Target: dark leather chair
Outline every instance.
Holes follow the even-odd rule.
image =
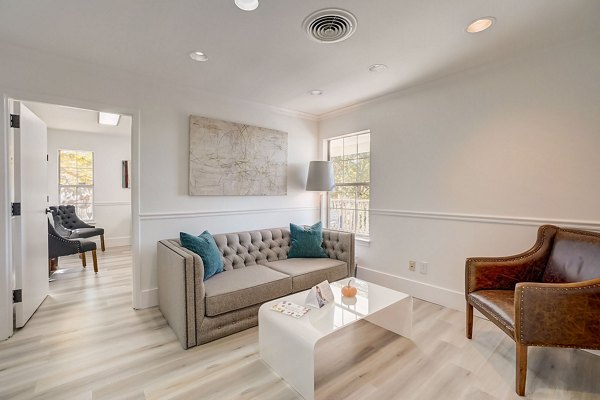
[[[568,347],[590,349],[600,349],[600,233],[561,228],[550,225],[539,227],[537,242],[530,250],[515,256],[495,258],[470,258],[466,260],[466,297],[467,305],[466,336],[471,340],[473,325],[473,307],[479,311],[514,340],[516,344],[516,392],[522,397],[525,393],[528,346]]]
[[[52,213],[55,229],[62,236],[69,239],[73,239],[88,238],[96,236],[100,236],[101,242],[101,250],[105,252],[104,229],[93,226],[86,223],[78,218],[73,205],[61,205],[57,207],[53,206],[49,207]]]
[[[85,254],[88,250],[92,252],[94,271],[96,274],[98,271],[98,267],[96,250],[97,248],[96,243],[92,241],[80,239],[69,239],[62,237],[48,221],[48,254],[49,262],[51,265],[51,260],[57,259],[58,257],[76,254],[81,254],[82,266],[86,268],[86,258]]]

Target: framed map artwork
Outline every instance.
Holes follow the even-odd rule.
[[[189,194],[200,196],[254,196],[287,195],[287,133],[275,130],[196,116],[190,116],[190,125]]]

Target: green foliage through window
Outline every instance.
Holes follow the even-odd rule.
[[[61,205],[75,205],[77,216],[83,220],[93,220],[93,186],[94,182],[93,157],[93,152],[89,151],[59,150],[59,201]]]
[[[348,231],[354,232],[359,236],[369,236],[370,167],[370,133],[361,133],[355,135],[333,138],[328,141],[328,160],[333,161],[336,189],[328,194],[328,227]]]

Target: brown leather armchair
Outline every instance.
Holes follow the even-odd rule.
[[[519,255],[497,258],[467,258],[465,277],[467,310],[466,327],[466,337],[472,339],[473,306],[512,338],[516,344],[516,392],[522,397],[525,393],[528,346],[569,347],[591,349],[600,349],[600,233],[560,228],[549,224],[539,227],[537,241],[531,249]]]

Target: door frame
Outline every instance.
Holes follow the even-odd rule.
[[[141,258],[140,235],[140,116],[140,109],[131,107],[51,96],[21,92],[17,90],[8,90],[0,88],[2,103],[0,110],[0,120],[2,124],[0,131],[0,201],[0,246],[0,340],[4,340],[13,335],[13,308],[12,297],[13,283],[12,252],[12,233],[10,211],[10,199],[12,195],[10,186],[9,169],[9,144],[10,118],[9,101],[14,100],[46,103],[70,107],[116,113],[132,116],[131,134],[131,211],[132,235],[131,240],[132,262],[132,307],[136,309],[143,308],[143,303],[141,287]]]

